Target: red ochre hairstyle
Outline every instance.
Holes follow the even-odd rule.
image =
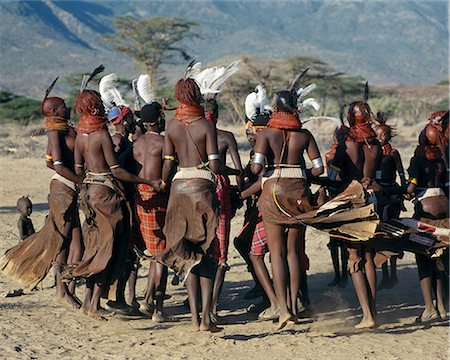
[[[58,97],[48,97],[50,98],[45,98],[41,103],[39,107],[40,113],[43,116],[47,116],[47,114],[44,110],[45,105],[48,103],[52,103],[59,102],[63,101],[63,99]]]
[[[85,90],[76,97],[74,105],[74,113],[81,115],[91,115],[93,109],[97,108],[99,104],[102,104],[101,96],[100,96],[99,92],[92,90]]]
[[[366,102],[362,101],[358,101],[350,104],[348,110],[347,115],[347,119],[349,123],[350,126],[354,126],[357,123],[366,123],[370,122],[373,118],[373,115],[369,105]],[[362,122],[356,121],[359,119],[355,119],[354,110],[354,106],[358,106],[362,114]]]
[[[175,94],[178,101],[184,104],[197,106],[201,104],[203,100],[201,94],[200,89],[195,80],[189,78],[185,80],[181,78],[177,83],[175,87]]]

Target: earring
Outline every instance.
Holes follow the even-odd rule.
[[[98,114],[99,112],[100,111],[96,108],[95,108],[91,110],[91,114],[94,116]]]

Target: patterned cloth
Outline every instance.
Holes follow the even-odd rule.
[[[164,226],[166,214],[168,199],[167,195],[163,193],[156,193],[148,184],[137,184],[136,203],[137,212],[139,219],[139,228],[146,247],[152,256],[160,255],[166,249],[166,240],[162,230]]]
[[[232,213],[231,200],[230,181],[228,177],[229,176],[216,174],[215,177],[217,183],[216,192],[219,203],[219,218],[216,230],[217,242],[214,251],[214,257],[219,263],[223,263],[227,261],[228,252],[230,237],[231,223]]]
[[[269,251],[268,248],[268,241],[264,225],[261,216],[261,214],[259,214],[258,219],[259,219],[258,223],[257,223],[253,234],[251,247],[250,252],[251,255],[259,256],[263,255]]]

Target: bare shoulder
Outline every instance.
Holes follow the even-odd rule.
[[[232,132],[220,129],[217,129],[218,136],[222,137],[224,139],[228,142],[233,142],[235,141],[235,137],[233,133]]]

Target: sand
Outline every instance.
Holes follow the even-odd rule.
[[[188,309],[182,305],[187,293],[182,286],[168,286],[168,293],[173,297],[166,302],[166,311],[174,320],[163,324],[156,324],[146,317],[127,317],[115,315],[107,322],[100,322],[87,317],[72,309],[53,303],[54,288],[49,287],[54,283],[50,275],[43,283],[45,289],[26,293],[17,297],[0,298],[0,358],[13,359],[224,359],[446,359],[448,355],[448,322],[438,322],[428,325],[415,324],[414,320],[422,311],[422,301],[413,254],[407,254],[398,263],[399,284],[392,289],[380,291],[378,301],[378,328],[366,331],[356,330],[352,327],[361,320],[361,314],[351,281],[345,288],[330,288],[326,286],[333,278],[331,261],[327,247],[328,239],[325,234],[312,230],[307,231],[307,252],[311,260],[309,283],[312,305],[303,315],[299,325],[290,325],[278,332],[271,321],[258,321],[254,315],[246,313],[246,308],[252,301],[243,299],[243,295],[253,284],[242,259],[231,244],[229,262],[231,269],[227,274],[218,313],[225,318],[224,331],[215,334],[194,332],[191,326]],[[45,168],[43,157],[45,146],[45,136],[37,139],[32,151],[22,152],[20,146],[10,145],[13,150],[0,154],[0,254],[18,242],[16,200],[23,195],[29,195],[34,205],[32,219],[36,230],[42,226],[47,212],[47,193],[52,171]],[[149,263],[144,262],[139,274],[137,293],[142,300]],[[19,288],[18,284],[0,274],[0,294]],[[232,238],[243,222],[243,210],[232,220]],[[80,285],[76,291],[81,298],[85,290]],[[0,146],[8,140],[1,137]]]

